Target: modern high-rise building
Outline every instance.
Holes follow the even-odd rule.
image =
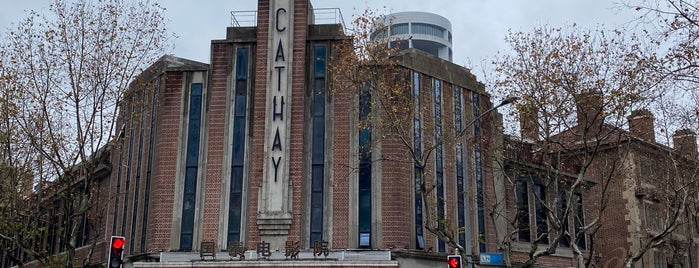
[[[451,23],[448,19],[436,14],[425,12],[411,11],[394,13],[382,16],[378,21],[388,28],[388,34],[383,33],[375,33],[371,36],[375,38],[380,37],[388,37],[390,46],[397,46],[402,49],[409,48],[414,48],[428,53],[448,61],[452,61],[453,56],[452,45],[452,27]]]

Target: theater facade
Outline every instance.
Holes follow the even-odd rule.
[[[316,18],[317,12],[308,0],[259,0],[254,25],[227,27],[226,40],[211,40],[211,62],[207,64],[167,55],[151,66],[135,81],[120,109],[121,133],[112,153],[113,166],[108,192],[113,201],[107,216],[105,242],[113,235],[126,237],[125,262],[136,267],[168,267],[180,265],[213,265],[209,256],[202,262],[200,254],[214,244],[215,265],[252,265],[285,266],[298,261],[284,261],[288,242],[298,246],[301,266],[326,267],[431,267],[444,264],[446,255],[454,251],[424,229],[421,217],[423,200],[416,193],[416,171],[412,161],[383,161],[387,156],[405,153],[399,142],[375,134],[369,158],[360,152],[366,141],[358,127],[360,100],[340,87],[344,84],[330,71],[340,42],[348,39],[341,21],[327,23]],[[490,116],[477,116],[492,107],[483,87],[467,69],[419,50],[409,49],[396,54],[411,84],[407,91],[419,95],[421,106],[440,111],[426,121],[439,120],[468,129],[462,143],[445,145],[429,166],[429,178],[439,190],[435,195],[441,215],[468,230],[457,236],[470,254],[485,249],[485,241],[489,240],[484,211],[483,183],[492,173],[488,139],[482,138],[495,129]],[[237,241],[247,251],[245,261],[231,260],[228,253]],[[257,248],[263,243],[272,251],[266,262],[258,262]],[[328,248],[329,255],[320,257],[312,254],[317,241]],[[427,143],[430,136],[420,134],[434,131],[415,127],[417,141]]]

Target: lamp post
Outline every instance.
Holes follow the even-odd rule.
[[[504,99],[497,105],[492,107],[485,111],[481,113],[471,121],[463,127],[463,129],[455,136],[457,137],[461,137],[469,128],[471,126],[487,115],[491,112],[496,110],[501,107],[511,104],[517,101],[519,98],[515,96],[509,96]]]
[[[518,97],[508,96],[499,103],[499,104],[492,107],[479,114],[474,118],[459,131],[455,137],[456,138],[460,137],[473,125],[491,112],[497,110],[497,109],[506,105],[511,104],[518,100]],[[464,256],[466,257],[467,267],[473,267],[473,255],[469,248],[471,248],[470,243],[471,245],[470,239],[466,239],[465,252]],[[463,143],[460,140],[458,143],[459,144]],[[458,255],[458,249],[457,252]]]

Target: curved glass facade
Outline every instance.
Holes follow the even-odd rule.
[[[386,24],[392,23],[389,33],[390,33],[389,46],[394,47],[398,46],[400,49],[413,48],[423,51],[440,58],[451,61],[452,59],[452,40],[451,23],[445,18],[436,14],[421,12],[402,12],[387,15],[379,22]],[[370,39],[374,40],[384,39],[386,31],[382,31],[373,32]]]

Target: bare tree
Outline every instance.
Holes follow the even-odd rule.
[[[61,221],[52,223],[55,228],[50,231],[46,230],[46,225],[28,225],[26,229],[15,230],[1,229],[0,236],[3,240],[20,246],[21,252],[45,264],[52,253],[35,246],[44,238],[33,234],[42,231],[52,232],[60,236],[58,243],[66,252],[61,258],[65,267],[75,267],[75,249],[85,243],[80,237],[85,222],[91,221],[90,211],[96,207],[96,172],[104,162],[104,155],[117,130],[115,111],[128,85],[142,69],[168,50],[172,36],[165,28],[164,7],[145,1],[102,0],[98,1],[73,1],[57,0],[51,3],[48,15],[32,11],[8,33],[2,44],[2,65],[8,76],[3,76],[0,85],[13,94],[3,113],[9,115],[13,129],[13,137],[5,140],[9,147],[23,145],[28,149],[32,166],[26,169],[31,175],[35,189],[31,194],[36,202],[16,209],[19,214],[38,208],[45,216],[57,212],[61,215]],[[85,265],[90,260],[92,249],[77,265]],[[44,200],[54,200],[56,206],[45,206]],[[34,244],[21,242],[27,238],[34,240]],[[15,150],[4,158],[16,157]],[[92,247],[98,238],[92,238]]]
[[[446,216],[439,208],[446,200],[438,195],[438,181],[426,179],[435,176],[432,169],[439,151],[454,147],[465,141],[474,123],[480,123],[480,120],[455,122],[451,120],[436,122],[433,105],[425,105],[431,100],[430,92],[413,92],[413,77],[410,69],[401,60],[399,49],[401,42],[408,42],[388,36],[392,22],[390,17],[377,16],[375,11],[367,11],[356,18],[345,42],[337,48],[336,63],[330,69],[336,79],[334,88],[341,91],[333,94],[342,93],[353,99],[359,108],[353,116],[359,118],[358,127],[360,131],[371,130],[371,143],[360,149],[360,154],[372,154],[373,148],[377,148],[379,143],[390,144],[392,153],[382,154],[381,159],[371,158],[372,162],[383,161],[384,165],[395,163],[411,167],[411,171],[415,171],[415,197],[421,205],[421,223],[428,232],[444,243],[448,247],[455,249],[466,259],[468,251],[459,242],[459,234],[470,231],[459,227],[456,220]],[[481,111],[483,116],[476,118],[488,122],[486,115],[496,109],[491,109],[486,111]],[[464,76],[471,76],[475,84],[481,86],[477,90],[483,90],[482,84],[477,83],[474,77],[464,68]],[[511,103],[514,99],[506,99],[499,106]],[[352,168],[361,169],[361,164]],[[482,106],[487,107],[485,99]]]
[[[500,95],[513,94],[521,98],[512,114],[523,122],[522,131],[532,143],[524,150],[529,152],[527,160],[537,165],[535,169],[513,165],[507,181],[516,194],[518,180],[536,188],[533,198],[538,212],[536,219],[537,225],[530,239],[524,266],[529,267],[535,264],[538,258],[556,253],[563,242],[569,247],[576,258],[579,267],[590,265],[594,252],[594,248],[585,255],[577,242],[586,237],[594,244],[594,235],[600,226],[599,221],[607,204],[609,187],[624,159],[624,148],[619,146],[618,154],[608,157],[603,149],[622,140],[618,130],[625,124],[624,117],[635,107],[643,107],[651,95],[650,88],[657,83],[654,76],[647,74],[649,64],[643,54],[644,49],[634,36],[625,36],[622,31],[585,30],[574,25],[563,28],[538,27],[530,32],[509,33],[506,38],[513,51],[500,55],[494,62],[497,74],[494,84]],[[594,191],[600,198],[595,206],[596,214],[582,222],[576,222],[576,195]],[[528,218],[521,217],[514,216],[499,220],[508,221],[512,229],[500,231],[501,245],[507,253],[511,253],[513,237],[523,228],[530,228]],[[587,180],[592,177],[597,179],[596,185],[591,188]],[[500,217],[508,214],[499,211],[494,214]],[[599,159],[617,159],[611,162],[604,162]],[[600,169],[607,172],[597,173]]]
[[[699,34],[699,6],[695,1],[687,0],[627,0],[622,2],[622,8],[630,8],[638,12],[639,25],[644,33],[648,34],[654,44],[665,49],[657,51],[657,55],[652,55],[658,60],[658,64],[655,68],[657,72],[678,83],[677,87],[683,86],[687,89],[696,90],[699,82]]]

